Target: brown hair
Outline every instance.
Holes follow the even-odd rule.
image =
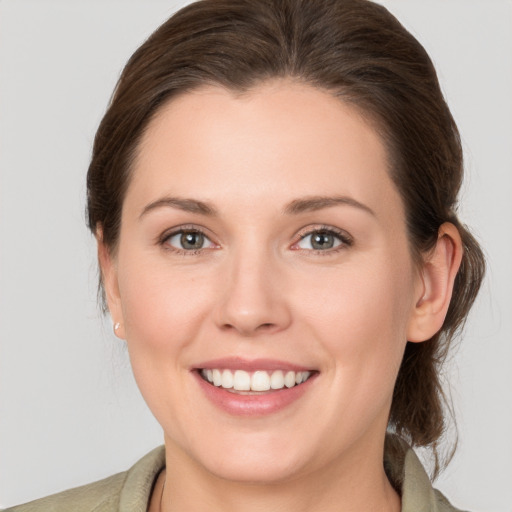
[[[453,337],[462,326],[479,289],[484,273],[484,259],[478,244],[456,217],[457,196],[463,177],[462,152],[458,130],[442,95],[433,64],[422,46],[385,8],[367,0],[201,0],[180,10],[151,35],[129,60],[121,75],[110,104],[97,132],[87,179],[88,201],[88,224],[94,234],[101,225],[103,241],[114,252],[118,239],[123,199],[130,180],[131,164],[145,129],[160,107],[176,95],[209,84],[220,85],[235,91],[245,91],[267,79],[288,77],[325,90],[353,105],[373,121],[388,148],[391,174],[404,202],[411,249],[416,261],[436,244],[439,226],[448,220],[457,226],[462,237],[464,253],[447,316],[441,331],[425,343],[408,343],[395,386],[389,426],[413,445],[432,447],[438,470],[437,444],[445,429],[440,370]]]

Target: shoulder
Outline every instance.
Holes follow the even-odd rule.
[[[119,473],[99,481],[72,489],[24,504],[6,509],[4,512],[70,512],[108,512],[120,510],[128,512],[145,510],[150,496],[154,480],[165,465],[165,456],[164,447],[162,446],[147,454],[126,472]]]
[[[463,512],[451,505],[442,493],[433,488],[430,479],[415,452],[405,441],[394,435],[387,435],[386,442],[384,463],[388,477],[401,496],[402,502],[402,512]]]
[[[73,510],[75,512],[83,512],[116,510],[120,492],[123,486],[126,477],[126,473],[119,473],[103,480],[75,488],[21,505],[7,509],[5,512],[35,512],[44,511],[61,512]]]

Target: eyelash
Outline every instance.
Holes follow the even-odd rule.
[[[307,252],[309,254],[327,256],[335,254],[354,245],[354,240],[346,231],[335,228],[331,226],[323,225],[304,228],[298,235],[300,239],[292,244],[292,248],[296,247],[294,250]],[[300,242],[309,236],[310,236],[316,233],[320,233],[332,236],[339,240],[341,243],[333,248],[321,250],[319,249],[304,249],[297,247]]]
[[[210,248],[203,248],[192,250],[181,249],[175,246],[171,246],[168,242],[172,237],[189,233],[192,234],[197,234],[201,235],[212,244],[216,245],[203,230],[195,226],[180,226],[164,233],[158,238],[158,243],[164,250],[169,251],[175,254],[186,256],[192,256],[201,254]]]
[[[354,242],[352,237],[345,231],[326,225],[318,225],[320,226],[309,227],[305,228],[298,233],[298,240],[293,243],[291,247],[294,250],[316,255],[331,255],[352,246]],[[171,245],[167,242],[174,236],[188,233],[201,235],[213,245],[218,247],[206,234],[203,230],[195,226],[180,226],[164,233],[158,238],[158,243],[163,249],[180,255],[191,256],[201,254],[206,250],[210,250],[210,248],[201,248],[194,250],[181,249]],[[316,233],[320,233],[332,236],[339,240],[340,244],[332,248],[320,250],[321,249],[304,249],[297,246],[301,241]]]

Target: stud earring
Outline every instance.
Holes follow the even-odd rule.
[[[116,322],[113,327],[114,333],[115,334],[117,334],[117,330],[119,329],[121,324],[118,322]]]

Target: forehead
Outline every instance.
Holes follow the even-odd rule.
[[[134,175],[128,192],[135,190],[148,201],[154,194],[191,195],[222,201],[243,194],[246,201],[272,195],[275,201],[290,199],[283,196],[303,195],[347,194],[358,200],[371,202],[377,205],[384,199],[397,203],[402,203],[388,174],[388,158],[386,149],[376,130],[352,107],[325,91],[287,80],[281,80],[260,85],[243,94],[236,94],[221,87],[208,86],[176,97],[163,106],[149,124],[143,136],[133,168]]]

